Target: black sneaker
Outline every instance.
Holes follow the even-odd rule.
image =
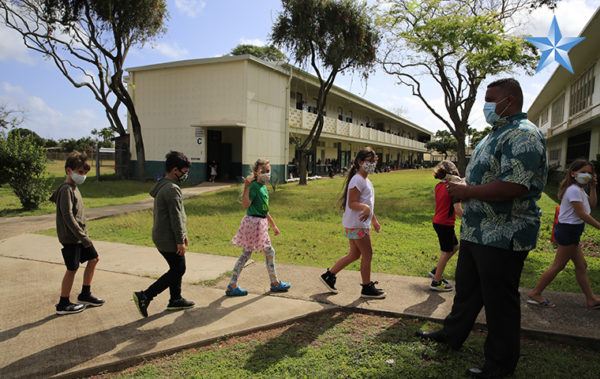
[[[435,277],[436,270],[435,266],[429,273],[428,271],[428,276],[432,279],[436,278]],[[446,285],[449,285],[449,283],[446,279],[442,278],[441,281],[443,283]]]
[[[338,291],[335,287],[336,279],[336,275],[332,273],[331,273],[328,268],[327,271],[323,274],[320,277],[321,282],[324,284],[328,291],[332,292],[333,293],[338,293]]]
[[[103,299],[97,298],[91,294],[83,294],[83,293],[78,296],[78,301],[79,303],[88,305],[93,307],[97,307],[102,306],[105,302]]]
[[[67,304],[56,304],[56,314],[61,315],[71,314],[78,313],[82,312],[86,307],[86,305],[82,304],[77,304],[69,303]]]
[[[429,288],[434,291],[443,292],[448,292],[453,290],[453,287],[448,282],[444,280],[438,281],[433,280],[431,283]]]
[[[166,309],[169,311],[173,311],[187,309],[194,307],[195,303],[193,301],[189,301],[183,298],[179,298],[181,299],[174,300],[170,300]]]
[[[386,297],[386,293],[382,290],[375,287],[375,285],[379,283],[377,282],[369,282],[371,283],[365,285],[361,284],[362,288],[361,295],[361,297],[366,298],[374,298],[381,299]]]
[[[138,310],[143,317],[148,317],[148,314],[147,309],[149,305],[150,302],[143,292],[144,291],[139,291],[141,292],[134,292],[133,295],[133,300],[136,305],[138,309]]]

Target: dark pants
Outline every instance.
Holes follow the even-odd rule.
[[[181,298],[181,289],[182,277],[186,270],[185,256],[181,256],[174,252],[165,252],[159,251],[169,265],[169,270],[153,283],[144,293],[149,300],[151,300],[156,296],[164,291],[168,287],[170,291],[170,300],[177,300]]]
[[[520,296],[518,290],[523,265],[528,252],[518,252],[481,245],[461,240],[455,277],[456,281],[454,301],[451,312],[444,321],[443,331],[446,335],[448,344],[454,348],[460,348],[467,338],[482,307],[485,307],[485,311],[488,333],[484,347],[485,362],[483,369],[490,373],[507,374],[513,372],[516,367],[520,353]]]

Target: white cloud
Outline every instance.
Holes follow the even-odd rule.
[[[251,39],[243,37],[239,40],[239,44],[251,45],[260,46],[266,46],[267,44],[266,42],[258,38]]]
[[[187,56],[190,52],[186,49],[181,47],[176,43],[158,42],[152,45],[152,49],[155,50],[162,55],[166,57],[176,59],[181,58]]]
[[[177,9],[187,16],[192,18],[197,16],[203,9],[206,5],[206,1],[202,0],[175,0],[175,5]]]
[[[90,135],[91,130],[95,128],[99,129],[108,126],[108,122],[103,115],[100,107],[92,109],[86,108],[75,109],[64,112],[56,109],[49,105],[45,100],[38,96],[27,93],[24,89],[11,83],[3,82],[0,88],[0,102],[5,104],[10,108],[24,111],[24,123],[20,126],[34,131],[43,137],[56,139],[65,138],[78,138]]]
[[[556,18],[563,37],[574,37],[579,35],[600,4],[599,0],[560,0],[554,12],[546,7],[539,8],[530,13],[524,13],[520,16],[520,20],[523,24],[519,31],[523,34],[538,37],[547,36],[554,15]]]
[[[0,61],[6,61],[13,60],[30,65],[34,65],[34,60],[28,53],[28,49],[25,45],[20,35],[15,31],[10,29],[3,25],[0,25]]]

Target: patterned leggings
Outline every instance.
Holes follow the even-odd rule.
[[[265,259],[266,267],[272,284],[273,283],[278,283],[279,281],[276,273],[275,266],[275,250],[270,246],[263,250],[265,254]],[[250,257],[253,251],[244,250],[242,254],[238,259],[234,267],[233,272],[230,283],[230,286],[236,285],[242,270]]]

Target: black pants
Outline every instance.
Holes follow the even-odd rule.
[[[164,291],[168,287],[170,291],[170,300],[177,300],[181,298],[181,289],[182,277],[186,270],[185,256],[181,256],[174,252],[167,252],[159,251],[169,265],[169,270],[153,283],[144,293],[148,299],[152,299],[156,296]]]
[[[520,296],[518,290],[523,265],[528,252],[518,252],[481,245],[461,240],[455,277],[456,281],[454,301],[451,312],[444,322],[443,331],[446,335],[448,344],[454,348],[460,348],[467,338],[482,307],[485,307],[485,311],[488,333],[484,347],[485,362],[483,369],[488,372],[502,374],[512,373],[516,367],[520,353]]]

